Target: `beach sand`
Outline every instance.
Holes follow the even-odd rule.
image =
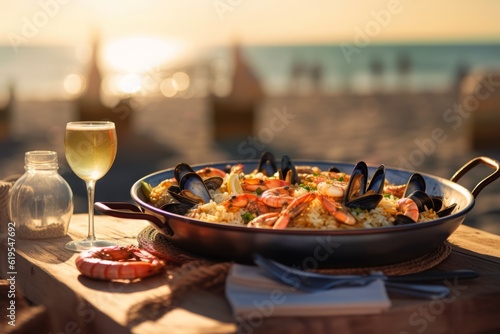
[[[150,173],[173,166],[179,162],[191,164],[234,159],[244,160],[258,157],[262,151],[269,150],[278,157],[285,153],[296,159],[307,159],[355,162],[363,160],[370,164],[416,170],[449,179],[461,166],[474,157],[484,155],[500,160],[500,150],[478,151],[470,146],[470,117],[450,118],[448,110],[458,101],[456,95],[445,93],[400,94],[396,95],[283,96],[266,98],[256,111],[253,134],[214,141],[210,106],[207,99],[141,99],[136,101],[130,134],[119,133],[119,148],[115,163],[106,176],[97,182],[96,201],[130,201],[130,187],[138,179]],[[69,183],[75,193],[75,212],[86,212],[85,184],[73,174],[66,163],[64,155],[64,128],[68,121],[77,119],[73,101],[16,101],[8,138],[0,142],[0,179],[23,173],[24,152],[41,149],[56,150],[59,156],[60,172]],[[500,208],[498,204],[500,181],[497,180],[482,191],[472,212],[466,216],[465,223],[500,235]],[[490,169],[481,169],[459,182],[470,190]]]

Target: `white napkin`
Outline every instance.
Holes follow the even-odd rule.
[[[264,271],[257,267],[234,264],[230,270],[226,283],[225,293],[230,303],[235,316],[245,317],[258,315],[266,317],[273,316],[315,316],[338,315],[365,314],[379,313],[389,308],[391,304],[386,292],[383,280],[377,280],[363,287],[354,287],[338,288],[314,293],[301,291],[289,286],[280,283],[268,277]]]

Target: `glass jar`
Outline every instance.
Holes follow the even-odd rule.
[[[10,216],[16,227],[16,236],[26,239],[41,239],[59,237],[66,235],[68,230],[70,220],[73,213],[73,194],[69,185],[58,173],[58,164],[57,153],[52,151],[31,151],[25,153],[25,173],[14,184],[11,189],[9,202]]]

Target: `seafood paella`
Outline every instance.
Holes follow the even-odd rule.
[[[431,196],[426,193],[425,179],[419,174],[414,172],[405,184],[394,184],[385,178],[385,166],[381,164],[370,177],[367,164],[361,161],[356,164],[350,174],[340,171],[333,166],[327,170],[322,170],[316,166],[295,165],[289,156],[283,155],[279,168],[272,153],[264,152],[255,171],[245,173],[241,164],[228,165],[225,170],[206,168],[195,170],[185,163],[179,163],[174,170],[174,177],[163,181],[154,187],[147,183],[142,183],[142,188],[149,202],[156,207],[169,212],[183,215],[206,222],[235,224],[258,228],[286,229],[348,229],[381,227],[425,222],[451,214],[455,208],[454,204],[446,205],[442,196]]]

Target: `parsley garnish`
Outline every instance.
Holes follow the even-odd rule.
[[[305,189],[309,192],[313,189],[308,185],[302,184],[301,184],[299,186]]]
[[[243,219],[245,223],[246,224],[250,222],[255,217],[249,212],[247,212],[241,215],[241,216]]]

